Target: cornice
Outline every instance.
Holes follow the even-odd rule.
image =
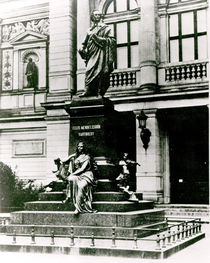
[[[171,100],[176,100],[185,99],[204,98],[208,98],[209,94],[209,90],[207,89],[204,90],[184,92],[163,93],[141,94],[143,95],[138,94],[130,96],[116,97],[111,97],[110,95],[109,99],[115,104],[133,103],[142,102],[162,101]]]

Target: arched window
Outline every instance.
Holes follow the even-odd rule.
[[[139,28],[139,9],[136,0],[110,0],[112,1],[107,1],[104,10],[105,17],[104,18],[104,22],[108,24],[112,30],[112,35],[116,38],[117,46],[117,56],[115,68],[120,69],[131,68],[139,66],[139,57],[138,44],[139,34],[138,36]]]

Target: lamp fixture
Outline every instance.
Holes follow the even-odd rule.
[[[144,149],[147,150],[147,147],[148,149],[151,133],[151,131],[147,128],[146,127],[146,123],[148,116],[147,117],[142,109],[139,115],[137,115],[137,119],[139,124],[139,128],[141,129],[140,136],[141,139],[143,144]]]

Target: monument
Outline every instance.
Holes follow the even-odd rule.
[[[93,24],[88,31],[79,53],[85,62],[86,68],[84,88],[85,91],[81,94],[76,95],[70,103],[66,107],[66,111],[69,113],[71,126],[70,129],[70,150],[69,154],[71,154],[79,141],[83,141],[88,144],[89,149],[96,159],[98,165],[102,168],[104,173],[110,173],[110,165],[113,166],[113,162],[117,160],[118,156],[117,135],[118,130],[117,121],[119,113],[115,111],[112,102],[104,96],[109,86],[109,75],[114,69],[116,42],[114,38],[110,35],[111,31],[108,26],[103,23],[102,19],[102,15],[99,11],[94,10],[91,15],[91,20]]]
[[[39,194],[39,201],[25,203],[25,211],[12,212],[11,217],[11,223],[6,227],[8,235],[13,233],[13,244],[9,247],[13,252],[16,247],[16,235],[31,235],[32,242],[30,246],[24,245],[17,247],[23,251],[72,254],[81,255],[130,256],[128,257],[157,258],[165,257],[184,247],[186,241],[180,241],[180,227],[182,223],[173,227],[177,232],[178,244],[171,243],[171,238],[176,236],[175,230],[171,235],[170,230],[172,226],[166,223],[164,209],[155,209],[151,201],[142,200],[142,195],[132,201],[128,201],[129,195],[128,179],[130,174],[128,165],[139,165],[134,161],[129,159],[127,153],[119,163],[119,146],[122,142],[118,140],[119,113],[115,111],[112,102],[104,96],[108,87],[109,74],[113,69],[115,40],[109,36],[110,31],[102,21],[102,14],[95,10],[92,14],[91,18],[93,25],[88,32],[83,44],[83,48],[79,51],[86,64],[85,93],[76,95],[65,107],[70,116],[70,139],[69,155],[66,160],[57,160],[57,169],[54,173],[58,179],[66,181],[66,192],[47,192]],[[188,230],[196,234],[189,239],[188,245],[204,237],[202,233],[195,232],[200,224],[191,222],[182,228],[188,237]],[[35,246],[35,235],[50,237],[51,241],[50,245]],[[72,240],[69,244],[55,246],[54,236]],[[119,191],[116,179],[119,175],[118,164],[123,168],[120,184],[124,191]],[[147,242],[151,241],[151,248],[141,246],[143,242],[137,239],[148,237]],[[94,163],[90,156],[94,156],[98,169],[98,176],[94,179]],[[80,244],[81,239],[85,240],[90,239],[92,245]],[[116,247],[116,239],[125,244],[121,247]],[[166,235],[170,246],[165,247]],[[95,244],[95,240],[102,241],[99,245]],[[160,239],[160,232],[164,232]],[[160,241],[164,244],[160,248]],[[87,144],[89,151],[85,150]],[[181,247],[179,242],[184,243]],[[95,186],[95,192],[92,191]]]

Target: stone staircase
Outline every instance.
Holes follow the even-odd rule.
[[[56,235],[70,235],[71,227],[73,226],[79,236],[93,234],[103,236],[111,235],[113,226],[114,228],[115,226],[117,235],[124,237],[131,237],[136,233],[138,237],[151,234],[153,231],[140,230],[150,225],[150,227],[159,228],[164,227],[165,223],[164,216],[164,209],[153,209],[153,202],[143,200],[135,201],[129,201],[126,194],[119,192],[95,192],[93,195],[93,208],[97,210],[97,213],[88,213],[76,215],[73,212],[75,208],[72,203],[63,204],[62,201],[65,197],[64,193],[60,192],[48,192],[39,194],[39,201],[25,203],[25,211],[12,212],[10,224],[7,227],[7,232],[10,233],[16,232],[18,234],[30,234],[33,228],[37,234],[50,234],[53,230]]]
[[[115,256],[149,258],[164,258],[203,238],[205,235],[198,231],[190,236],[186,233],[188,227],[185,230],[186,240],[178,240],[179,230],[175,222],[170,226],[165,218],[165,209],[161,208],[154,208],[154,202],[143,200],[141,194],[136,195],[138,199],[130,200],[128,195],[124,193],[116,191],[116,186],[112,180],[102,179],[99,183],[93,195],[93,208],[98,211],[95,213],[87,213],[75,215],[73,204],[69,203],[65,204],[61,202],[66,198],[64,192],[50,192],[40,193],[38,201],[30,202],[25,203],[25,210],[11,213],[9,224],[1,228],[4,235],[0,235],[0,251],[11,251],[28,252],[73,254],[82,255]],[[166,237],[169,243],[168,230],[169,225],[172,232],[177,233],[177,241],[165,247]],[[193,227],[192,222],[187,226]],[[56,246],[54,240],[54,239],[56,239]],[[170,238],[172,240],[172,233]]]
[[[189,204],[159,204],[154,206],[157,208],[165,209],[165,213],[166,217],[174,217],[179,218],[177,217],[186,218],[201,218],[202,221],[209,223],[210,221],[210,212],[209,214],[210,207],[209,205]]]

